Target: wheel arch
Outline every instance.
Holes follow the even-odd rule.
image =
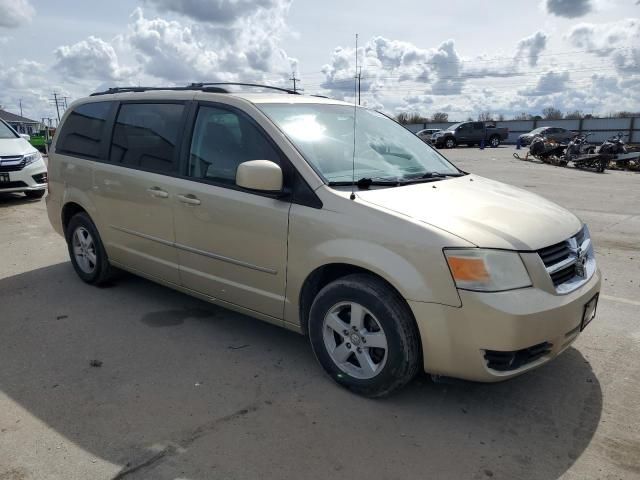
[[[66,203],[63,207],[61,212],[61,216],[63,231],[66,234],[67,227],[72,217],[79,213],[86,213],[91,219],[91,216],[86,209],[76,202],[71,201]]]
[[[412,311],[406,300],[400,292],[390,281],[379,274],[366,268],[352,264],[340,262],[336,262],[323,265],[318,267],[309,274],[305,279],[300,290],[298,306],[299,306],[300,329],[304,335],[308,334],[308,327],[309,315],[312,303],[320,290],[330,283],[344,277],[353,274],[365,274],[376,278],[383,282],[387,287],[397,294],[398,298],[403,302],[411,316],[411,319],[418,327]]]

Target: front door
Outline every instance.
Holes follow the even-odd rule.
[[[279,319],[283,317],[285,288],[288,226],[290,203],[271,196],[247,191],[236,186],[235,177],[238,164],[251,160],[271,160],[282,165],[282,156],[254,121],[241,111],[230,107],[203,104],[199,107],[193,131],[186,175],[177,185],[178,190],[175,202],[175,219],[176,245],[179,257],[182,284],[195,291]]]
[[[173,199],[176,193],[174,184],[179,155],[179,137],[184,121],[184,105],[176,103],[125,103],[120,106],[114,127],[108,162],[96,164],[94,176],[94,196],[97,209],[100,213],[100,232],[109,256],[112,260],[136,271],[175,284],[180,284],[177,252],[174,246]]]

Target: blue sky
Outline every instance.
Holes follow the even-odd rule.
[[[444,110],[458,120],[486,111],[510,116],[523,112],[537,114],[546,106],[589,113],[607,113],[620,110],[640,110],[640,5],[638,0],[495,0],[491,2],[380,0],[359,1],[259,0],[115,0],[110,2],[13,0],[0,0],[0,104],[15,112],[21,98],[25,114],[34,118],[53,115],[48,99],[54,90],[74,100],[106,86],[135,84],[169,85],[208,80],[257,81],[286,86],[293,70],[307,93],[322,93],[345,99],[352,98],[352,80],[355,73],[354,33],[359,32],[358,58],[362,71],[363,103],[393,113],[408,111],[429,115]]]

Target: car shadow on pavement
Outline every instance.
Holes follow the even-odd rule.
[[[329,475],[350,478],[554,479],[568,470],[591,442],[602,412],[602,390],[588,363],[577,349],[571,348],[550,364],[513,380],[497,384],[440,384],[422,375],[404,389],[388,398],[375,400],[358,397],[336,386],[320,371],[305,337],[218,307],[133,276],[124,275],[108,289],[90,287],[77,279],[69,263],[62,263],[0,280],[0,390],[32,415],[91,455],[123,467],[113,478],[196,479],[221,478],[296,478],[326,479]],[[67,478],[98,478],[86,471],[84,476]],[[13,435],[5,427],[0,435]]]
[[[35,203],[44,200],[41,198],[35,199],[27,198],[24,194],[20,193],[0,193],[0,208],[11,207],[17,206],[30,203]]]

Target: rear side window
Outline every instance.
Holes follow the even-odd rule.
[[[115,123],[110,152],[110,161],[115,164],[159,172],[176,172],[178,159],[176,153],[179,136],[183,123],[184,104],[122,104]]]
[[[106,121],[112,106],[112,102],[98,102],[84,104],[77,107],[69,114],[61,129],[60,136],[56,144],[56,150],[61,153],[94,159],[99,159],[105,131]]]

